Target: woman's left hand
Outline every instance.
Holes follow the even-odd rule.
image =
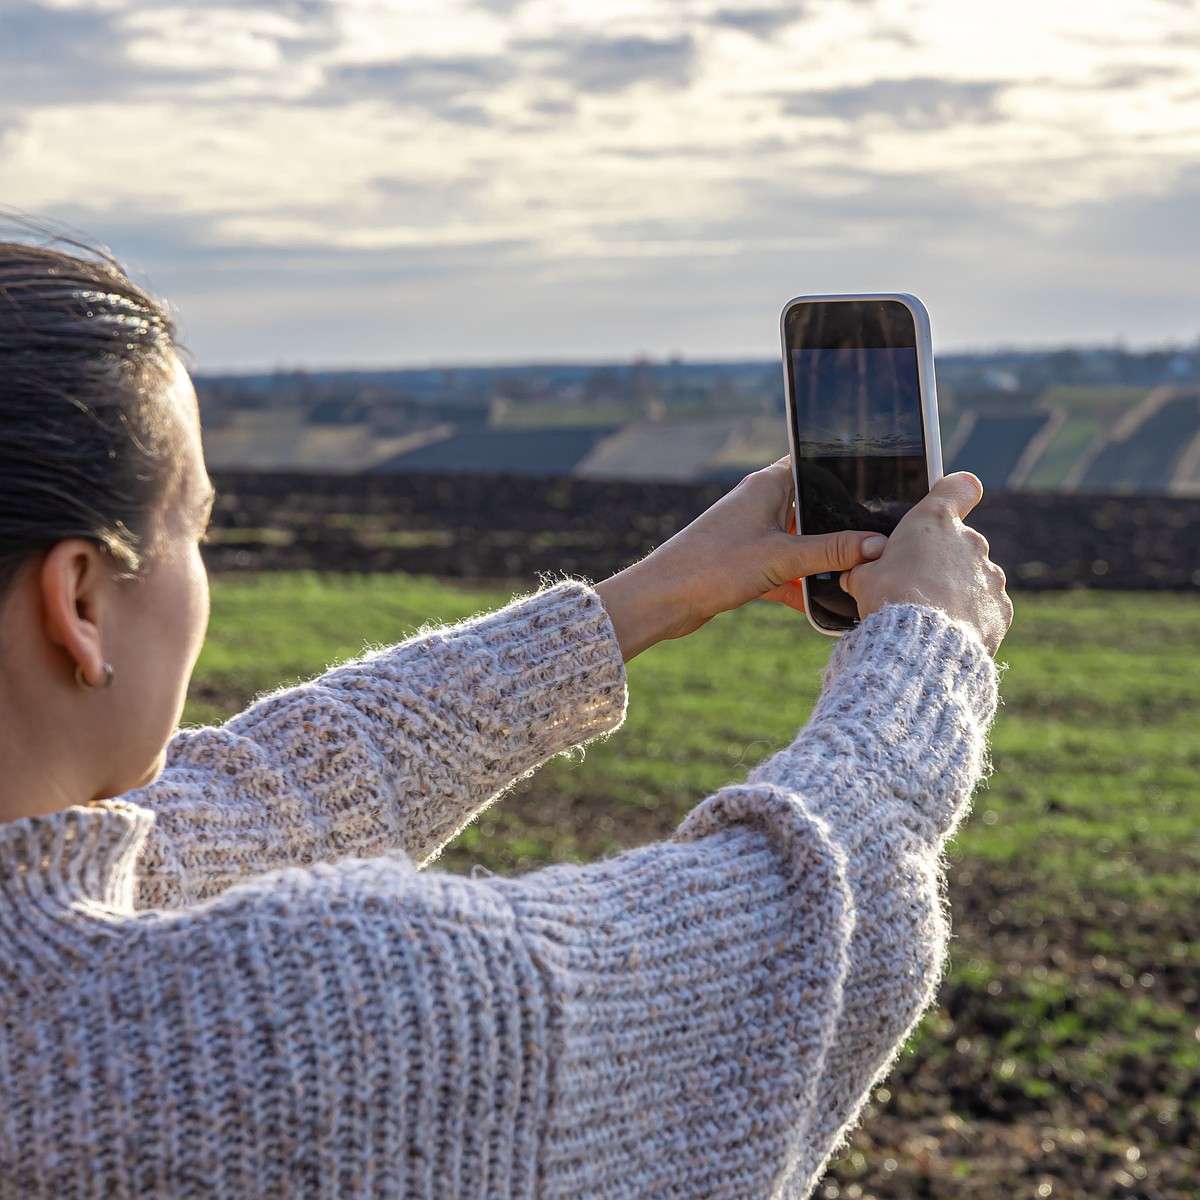
[[[639,562],[598,585],[597,589],[610,615],[626,660],[661,640],[682,637],[698,629],[716,615],[758,598],[772,599],[803,611],[802,592],[797,580],[803,576],[830,571],[845,571],[878,557],[887,543],[882,535],[861,531],[846,531],[825,535],[797,535],[788,531],[793,519],[793,485],[789,460],[785,458],[744,478],[734,489],[674,537]]]

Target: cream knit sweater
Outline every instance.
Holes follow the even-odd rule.
[[[457,1197],[749,1198],[805,1195],[935,989],[947,936],[939,887],[939,853],[979,779],[996,675],[980,642],[933,611],[898,605],[873,616],[835,648],[818,708],[793,745],[697,807],[672,840],[589,866],[557,866],[514,879],[458,877],[417,868],[513,780],[550,756],[617,727],[623,717],[624,672],[610,624],[594,591],[566,583],[486,617],[421,636],[262,701],[221,728],[180,732],[159,782],[125,798],[0,826],[0,1197],[49,1199]]]

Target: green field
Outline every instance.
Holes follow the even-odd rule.
[[[1147,396],[1149,389],[1142,387],[1097,386],[1058,386],[1050,388],[1039,397],[1038,407],[1061,413],[1065,419],[1033,465],[1022,486],[1035,491],[1059,489],[1085,452],[1100,434],[1112,428]]]
[[[950,854],[949,886],[957,933],[939,1007],[929,1016],[820,1196],[957,1196],[967,1183],[973,1196],[1200,1196],[1200,1021],[1200,662],[1200,605],[1194,596],[1073,592],[1017,597],[1017,619],[1002,652],[1004,703],[992,738],[995,769]],[[812,706],[828,644],[794,614],[764,603],[724,617],[687,640],[657,647],[630,665],[631,708],[624,730],[582,757],[552,762],[473,826],[442,859],[449,869],[524,870],[549,859],[589,859],[667,833],[694,802],[786,742]],[[416,579],[279,575],[216,579],[211,635],[197,671],[185,720],[218,720],[263,690],[316,673],[329,663],[407,634],[429,620],[454,620],[505,601],[507,594]]]

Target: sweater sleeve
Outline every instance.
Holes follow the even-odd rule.
[[[47,1082],[48,1097],[88,1095],[87,1072],[128,1071],[99,1092],[120,1101],[83,1114],[84,1128],[161,1184],[137,1194],[169,1195],[171,1179],[205,1178],[215,1195],[461,1195],[739,1200],[768,1195],[806,1196],[835,1142],[932,992],[946,937],[936,882],[940,847],[978,780],[995,689],[992,663],[966,633],[931,612],[899,607],[876,614],[836,650],[819,709],[793,745],[699,806],[674,839],[586,866],[556,866],[513,879],[420,873],[398,856],[288,871],[249,882],[192,911],[145,915],[134,943],[110,950],[103,981],[81,991],[82,1016],[54,1019],[52,1033],[81,1043],[26,1056],[37,1062],[72,1064],[71,1089]],[[107,1051],[113,1037],[127,1037],[139,1053]]]
[[[331,670],[311,682],[270,695],[220,727],[180,731],[169,747],[166,768],[153,784],[128,798],[156,813],[156,825],[140,862],[138,906],[176,908],[216,894],[238,881],[269,870],[345,856],[371,856],[396,847],[418,864],[426,861],[512,782],[548,758],[615,729],[624,717],[625,671],[607,613],[595,592],[581,583],[564,583],[462,624],[423,632],[401,644]]]
[[[821,1154],[800,1160],[794,1179],[807,1191],[853,1125],[873,1085],[884,1075],[932,997],[941,974],[949,929],[943,909],[942,848],[962,816],[986,765],[986,734],[997,704],[996,670],[977,636],[935,611],[912,606],[890,606],[875,615],[842,640],[831,656],[825,686],[812,716],[791,747],[755,768],[744,787],[716,795],[695,811],[679,833],[682,838],[702,837],[737,820],[761,821],[763,811],[797,811],[830,830],[844,865],[851,929],[840,1012],[830,1023],[823,1067],[812,1083],[815,1102],[808,1140]]]

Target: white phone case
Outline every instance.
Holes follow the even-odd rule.
[[[786,326],[788,312],[798,304],[850,302],[857,301],[897,301],[904,305],[912,316],[916,333],[917,366],[928,481],[930,487],[942,477],[943,471],[930,320],[927,309],[916,296],[905,293],[870,293],[812,295],[795,297],[784,306],[780,319],[780,332],[783,355],[783,371],[789,445],[795,491],[799,496],[799,482],[796,469],[797,451],[795,440],[794,398],[791,391]],[[809,622],[818,632],[834,637],[841,636],[842,631],[825,628],[813,621],[806,579],[803,583],[805,607]],[[797,533],[803,533],[801,515],[797,504]]]

